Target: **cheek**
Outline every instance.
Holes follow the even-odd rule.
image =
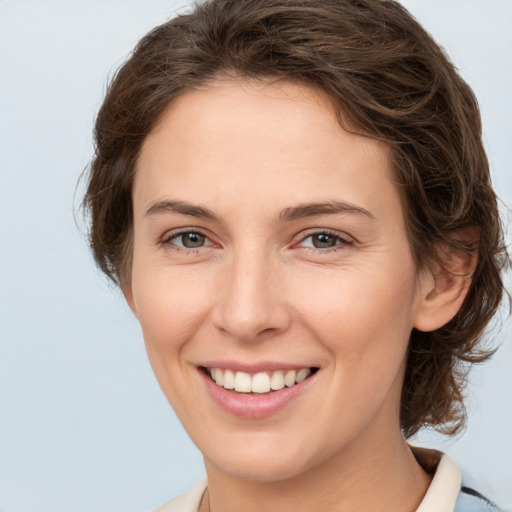
[[[187,383],[191,381],[193,369],[187,362],[186,354],[191,341],[202,328],[209,308],[208,299],[212,294],[204,280],[191,272],[176,271],[170,268],[160,269],[155,272],[149,271],[134,273],[133,290],[137,311],[137,315],[142,331],[149,361],[162,390],[178,416],[184,419],[190,412],[186,397],[191,395]]]
[[[329,351],[331,363],[327,368],[332,393],[326,394],[325,407],[320,408],[329,431],[323,434],[338,440],[340,427],[347,434],[361,431],[378,413],[394,420],[398,417],[397,408],[399,404],[407,346],[412,328],[411,305],[414,301],[414,289],[408,276],[393,279],[360,274],[345,277],[327,287],[309,286],[309,293],[302,292],[302,308],[298,315],[313,339]]]
[[[328,278],[303,279],[295,286],[294,294],[297,299],[297,318],[345,367],[359,368],[365,365],[376,370],[378,374],[384,368],[396,369],[400,365],[405,353],[412,328],[415,299],[415,274],[412,266],[403,268],[403,272],[384,267],[381,273],[346,270],[331,274]]]
[[[133,293],[137,314],[144,336],[150,358],[176,351],[199,329],[209,309],[212,294],[212,285],[206,277],[199,272],[183,272],[183,269],[174,269],[170,267],[161,269],[142,271],[134,274],[133,285]],[[148,265],[144,268],[150,269]]]

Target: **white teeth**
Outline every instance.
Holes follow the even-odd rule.
[[[235,385],[234,389],[238,392],[251,392],[251,376],[244,372],[237,372],[235,376],[235,382],[234,380]]]
[[[252,392],[257,393],[266,393],[270,391],[271,387],[270,382],[270,378],[268,374],[264,372],[261,372],[254,375],[252,379],[252,383],[251,388]]]
[[[224,380],[223,387],[228,390],[231,390],[235,388],[235,376],[233,371],[229,370],[225,370],[224,373]]]
[[[222,370],[219,368],[215,368],[213,372],[213,378],[215,381],[219,386],[223,386],[224,378]]]
[[[283,372],[281,371],[276,371],[272,373],[272,376],[270,380],[270,388],[273,390],[279,390],[285,387]]]
[[[284,378],[284,384],[288,387],[290,387],[294,385],[296,381],[296,371],[294,370],[288,370]]]
[[[234,390],[240,393],[253,393],[264,394],[270,392],[271,390],[276,391],[283,389],[285,386],[290,387],[305,380],[312,372],[310,368],[304,368],[297,370],[278,370],[271,372],[259,372],[251,376],[249,373],[239,371],[235,373],[231,370],[218,368],[209,368],[208,371],[214,382],[228,390]]]
[[[311,374],[311,370],[308,368],[303,368],[298,371],[296,377],[296,383],[302,382],[304,380]]]

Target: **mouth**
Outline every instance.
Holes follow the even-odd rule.
[[[258,372],[253,374],[241,371],[236,371],[229,369],[209,367],[201,367],[201,369],[216,385],[226,390],[234,393],[263,395],[270,394],[285,388],[291,388],[311,377],[320,369],[316,367],[307,367],[296,369],[280,369],[272,371],[266,371]]]

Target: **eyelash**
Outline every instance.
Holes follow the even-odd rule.
[[[185,229],[172,233],[168,235],[163,238],[161,243],[165,246],[169,246],[173,250],[178,251],[187,254],[197,254],[199,248],[204,250],[205,246],[203,246],[196,248],[188,248],[176,245],[173,241],[188,234],[196,234],[205,237],[205,239],[210,241],[212,245],[207,245],[206,248],[209,248],[215,245],[210,239],[207,234],[199,230],[190,228],[189,229]]]
[[[348,245],[349,246],[353,245],[353,240],[347,236],[344,236],[338,232],[327,229],[317,230],[311,231],[306,234],[299,241],[299,243],[302,243],[309,238],[315,236],[323,235],[327,235],[334,238],[337,244],[331,247],[320,249],[322,248],[308,247],[302,247],[307,250],[315,252],[316,254],[320,253],[324,254],[326,253],[330,253],[345,249]]]
[[[163,246],[168,246],[173,250],[188,254],[197,254],[199,249],[211,248],[215,245],[204,232],[191,228],[178,231],[170,234],[164,237],[161,242]],[[298,244],[302,243],[313,236],[326,235],[334,237],[337,243],[331,247],[323,248],[307,247],[303,246],[302,248],[308,251],[312,251],[317,254],[319,253],[324,254],[338,251],[354,244],[351,238],[342,236],[339,232],[325,229],[310,231],[299,239]],[[188,248],[176,245],[173,241],[188,234],[196,234],[205,237],[205,239],[210,241],[210,245],[202,246],[195,248]]]

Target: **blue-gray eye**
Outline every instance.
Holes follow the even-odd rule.
[[[200,233],[194,232],[190,232],[188,233],[183,233],[177,236],[175,240],[181,239],[181,244],[186,248],[197,248],[201,247],[205,245],[206,237]]]
[[[338,241],[339,237],[331,234],[325,233],[320,233],[311,235],[312,245],[316,248],[330,248],[336,246]]]

